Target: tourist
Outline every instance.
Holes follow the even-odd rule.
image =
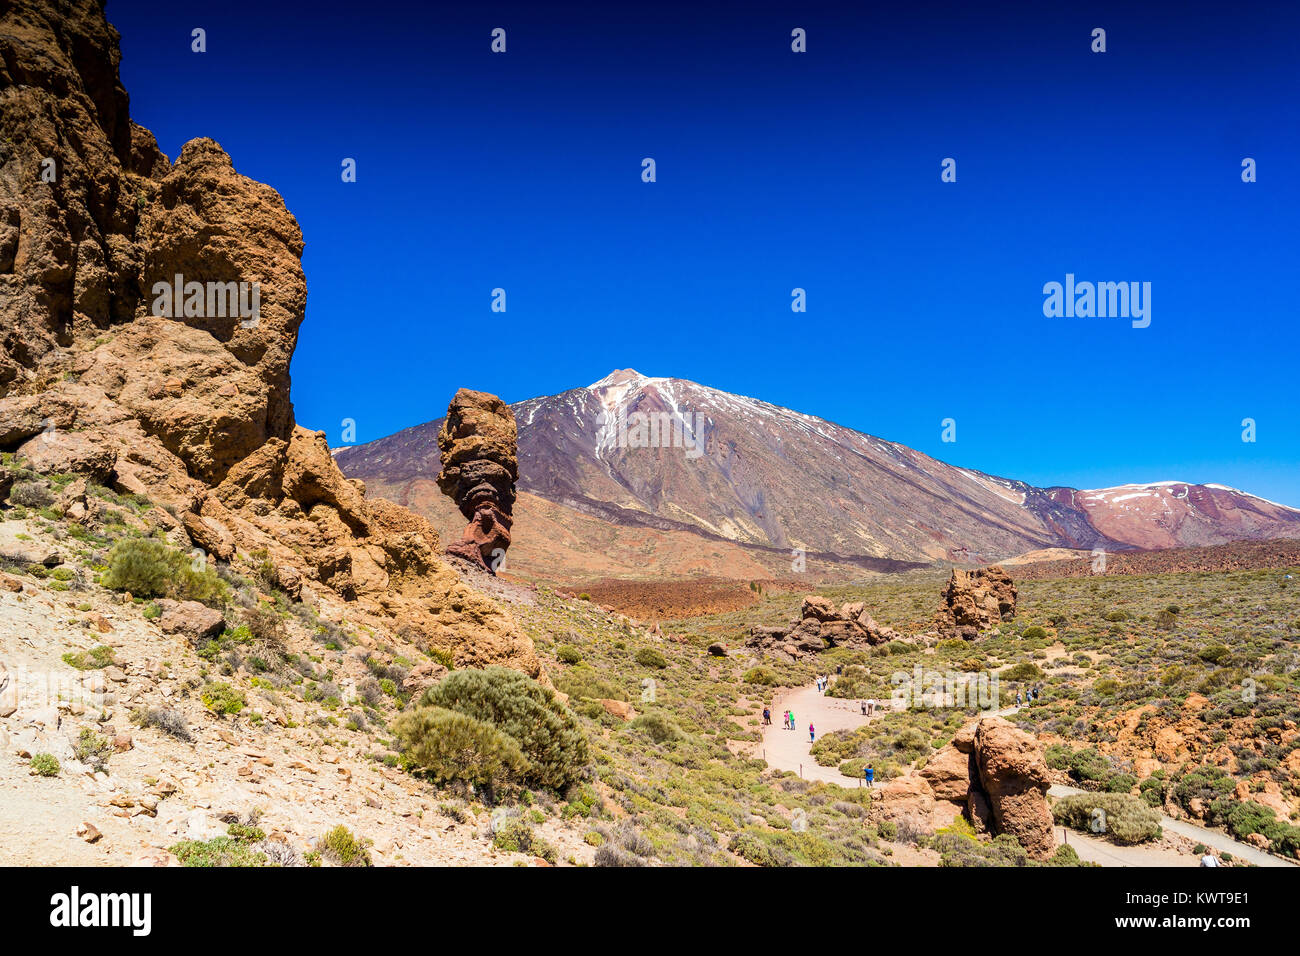
[[[810,743],[815,741],[815,730],[814,725],[810,722],[809,730],[810,736]]]
[[[1216,857],[1211,853],[1207,851],[1201,858],[1199,866],[1204,867],[1218,867],[1220,864]]]
[[[790,713],[790,730],[797,730],[797,726],[795,720],[795,716],[791,710]]]
[[[865,700],[861,700],[860,703],[861,714],[865,716],[867,715],[867,704]]]
[[[871,764],[868,764],[864,769],[864,775],[868,788],[874,785],[874,770]]]
[[[770,711],[766,706],[763,711],[763,721],[764,725],[771,725]]]

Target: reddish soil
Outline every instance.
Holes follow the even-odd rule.
[[[759,595],[749,587],[749,582],[720,578],[696,578],[692,579],[661,581],[643,581],[608,579],[572,587],[574,594],[587,594],[594,603],[608,606],[619,612],[640,620],[653,620],[679,618],[741,610],[757,602]],[[806,587],[806,583],[762,581],[764,590],[793,590]]]

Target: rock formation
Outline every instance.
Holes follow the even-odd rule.
[[[801,610],[801,619],[784,628],[754,626],[747,644],[762,651],[794,659],[833,647],[863,648],[898,639],[900,635],[892,629],[878,624],[866,610],[863,602],[848,602],[837,609],[831,601],[818,595],[809,595],[804,598]]]
[[[496,395],[461,388],[452,400],[438,438],[443,468],[437,479],[439,488],[452,499],[469,522],[460,541],[447,547],[447,553],[464,559],[494,574],[510,544],[510,533],[518,472],[516,423],[508,406]]]
[[[1045,798],[1052,779],[1039,743],[1001,717],[981,717],[966,724],[945,747],[935,753],[917,775],[882,802],[882,812],[890,819],[906,813],[923,821],[928,815],[935,825],[941,825],[959,813],[967,817],[978,833],[1011,833],[1033,858],[1048,859],[1055,849],[1051,815]]]
[[[0,5],[0,406],[0,451],[16,452],[33,471],[73,473],[154,502],[151,519],[178,546],[197,546],[222,562],[255,552],[274,567],[278,585],[293,597],[313,601],[325,616],[407,634],[426,647],[448,651],[459,665],[507,664],[537,676],[541,667],[531,645],[501,608],[464,584],[439,554],[439,538],[427,521],[383,500],[366,500],[362,484],[343,478],[322,434],[295,425],[289,390],[289,367],[306,304],[302,231],[276,191],[239,174],[222,148],[209,138],[186,143],[175,165],[161,153],[151,133],[131,121],[118,72],[118,36],[96,0],[8,0]]]
[[[941,630],[956,631],[965,639],[974,639],[979,631],[1015,617],[1018,591],[1010,575],[1000,566],[995,565],[970,571],[954,568],[943,595],[943,605],[935,615],[935,623]]]

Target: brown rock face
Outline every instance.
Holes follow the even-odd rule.
[[[786,628],[755,626],[751,630],[748,646],[789,658],[794,658],[839,646],[858,648],[877,645],[901,637],[897,632],[876,622],[866,610],[863,602],[848,602],[837,609],[830,600],[818,595],[807,595],[801,607],[801,619]]]
[[[966,814],[978,832],[1008,833],[1014,836],[1035,860],[1050,857],[1055,848],[1051,817],[1045,797],[1050,784],[1050,772],[1038,741],[1000,717],[982,717],[965,725],[949,745],[939,750],[919,773],[937,800],[949,802]]]
[[[1010,575],[999,565],[968,571],[954,568],[943,596],[943,605],[936,614],[935,621],[940,628],[957,630],[967,637],[974,637],[978,630],[991,627],[1002,621],[1010,620],[1015,617],[1018,591]]]
[[[510,533],[518,472],[516,423],[508,406],[495,395],[460,388],[452,401],[438,439],[442,460],[442,470],[437,479],[439,488],[452,499],[469,522],[461,541],[448,547],[448,553],[465,559],[494,574],[510,544]]]
[[[174,165],[160,152],[152,135],[127,117],[127,95],[118,78],[118,38],[97,0],[0,0],[0,436],[0,451],[17,452],[34,471],[71,471],[174,509],[179,522],[157,507],[158,522],[222,562],[264,551],[286,593],[318,603],[324,614],[406,634],[419,644],[450,651],[459,666],[506,664],[538,677],[541,668],[530,642],[501,608],[466,585],[439,555],[439,538],[427,521],[387,502],[366,500],[362,484],[344,479],[321,434],[295,426],[288,370],[307,303],[300,228],[276,191],[239,174],[220,145],[206,138],[188,142]],[[483,502],[495,503],[508,520],[516,474],[514,421],[480,429],[477,416],[502,417],[490,405],[468,401],[464,417],[477,438],[459,441],[455,460],[472,517]],[[510,468],[507,481],[486,465]],[[478,487],[486,482],[498,494],[494,500]]]

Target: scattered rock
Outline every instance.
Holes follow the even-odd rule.
[[[599,702],[606,712],[625,721],[630,721],[636,716],[636,712],[630,704],[624,701],[609,699],[600,699]]]
[[[76,829],[76,835],[88,843],[93,844],[102,838],[102,833],[92,824],[88,822],[82,822]]]
[[[226,624],[222,613],[195,601],[176,602],[162,599],[158,604],[163,612],[157,621],[164,633],[182,635],[193,644],[218,636],[224,631]]]
[[[878,624],[866,610],[862,602],[849,602],[837,609],[831,601],[819,595],[807,595],[801,607],[801,619],[786,628],[755,626],[751,630],[748,646],[790,658],[797,658],[834,647],[864,648],[899,639],[900,635],[892,629]]]

